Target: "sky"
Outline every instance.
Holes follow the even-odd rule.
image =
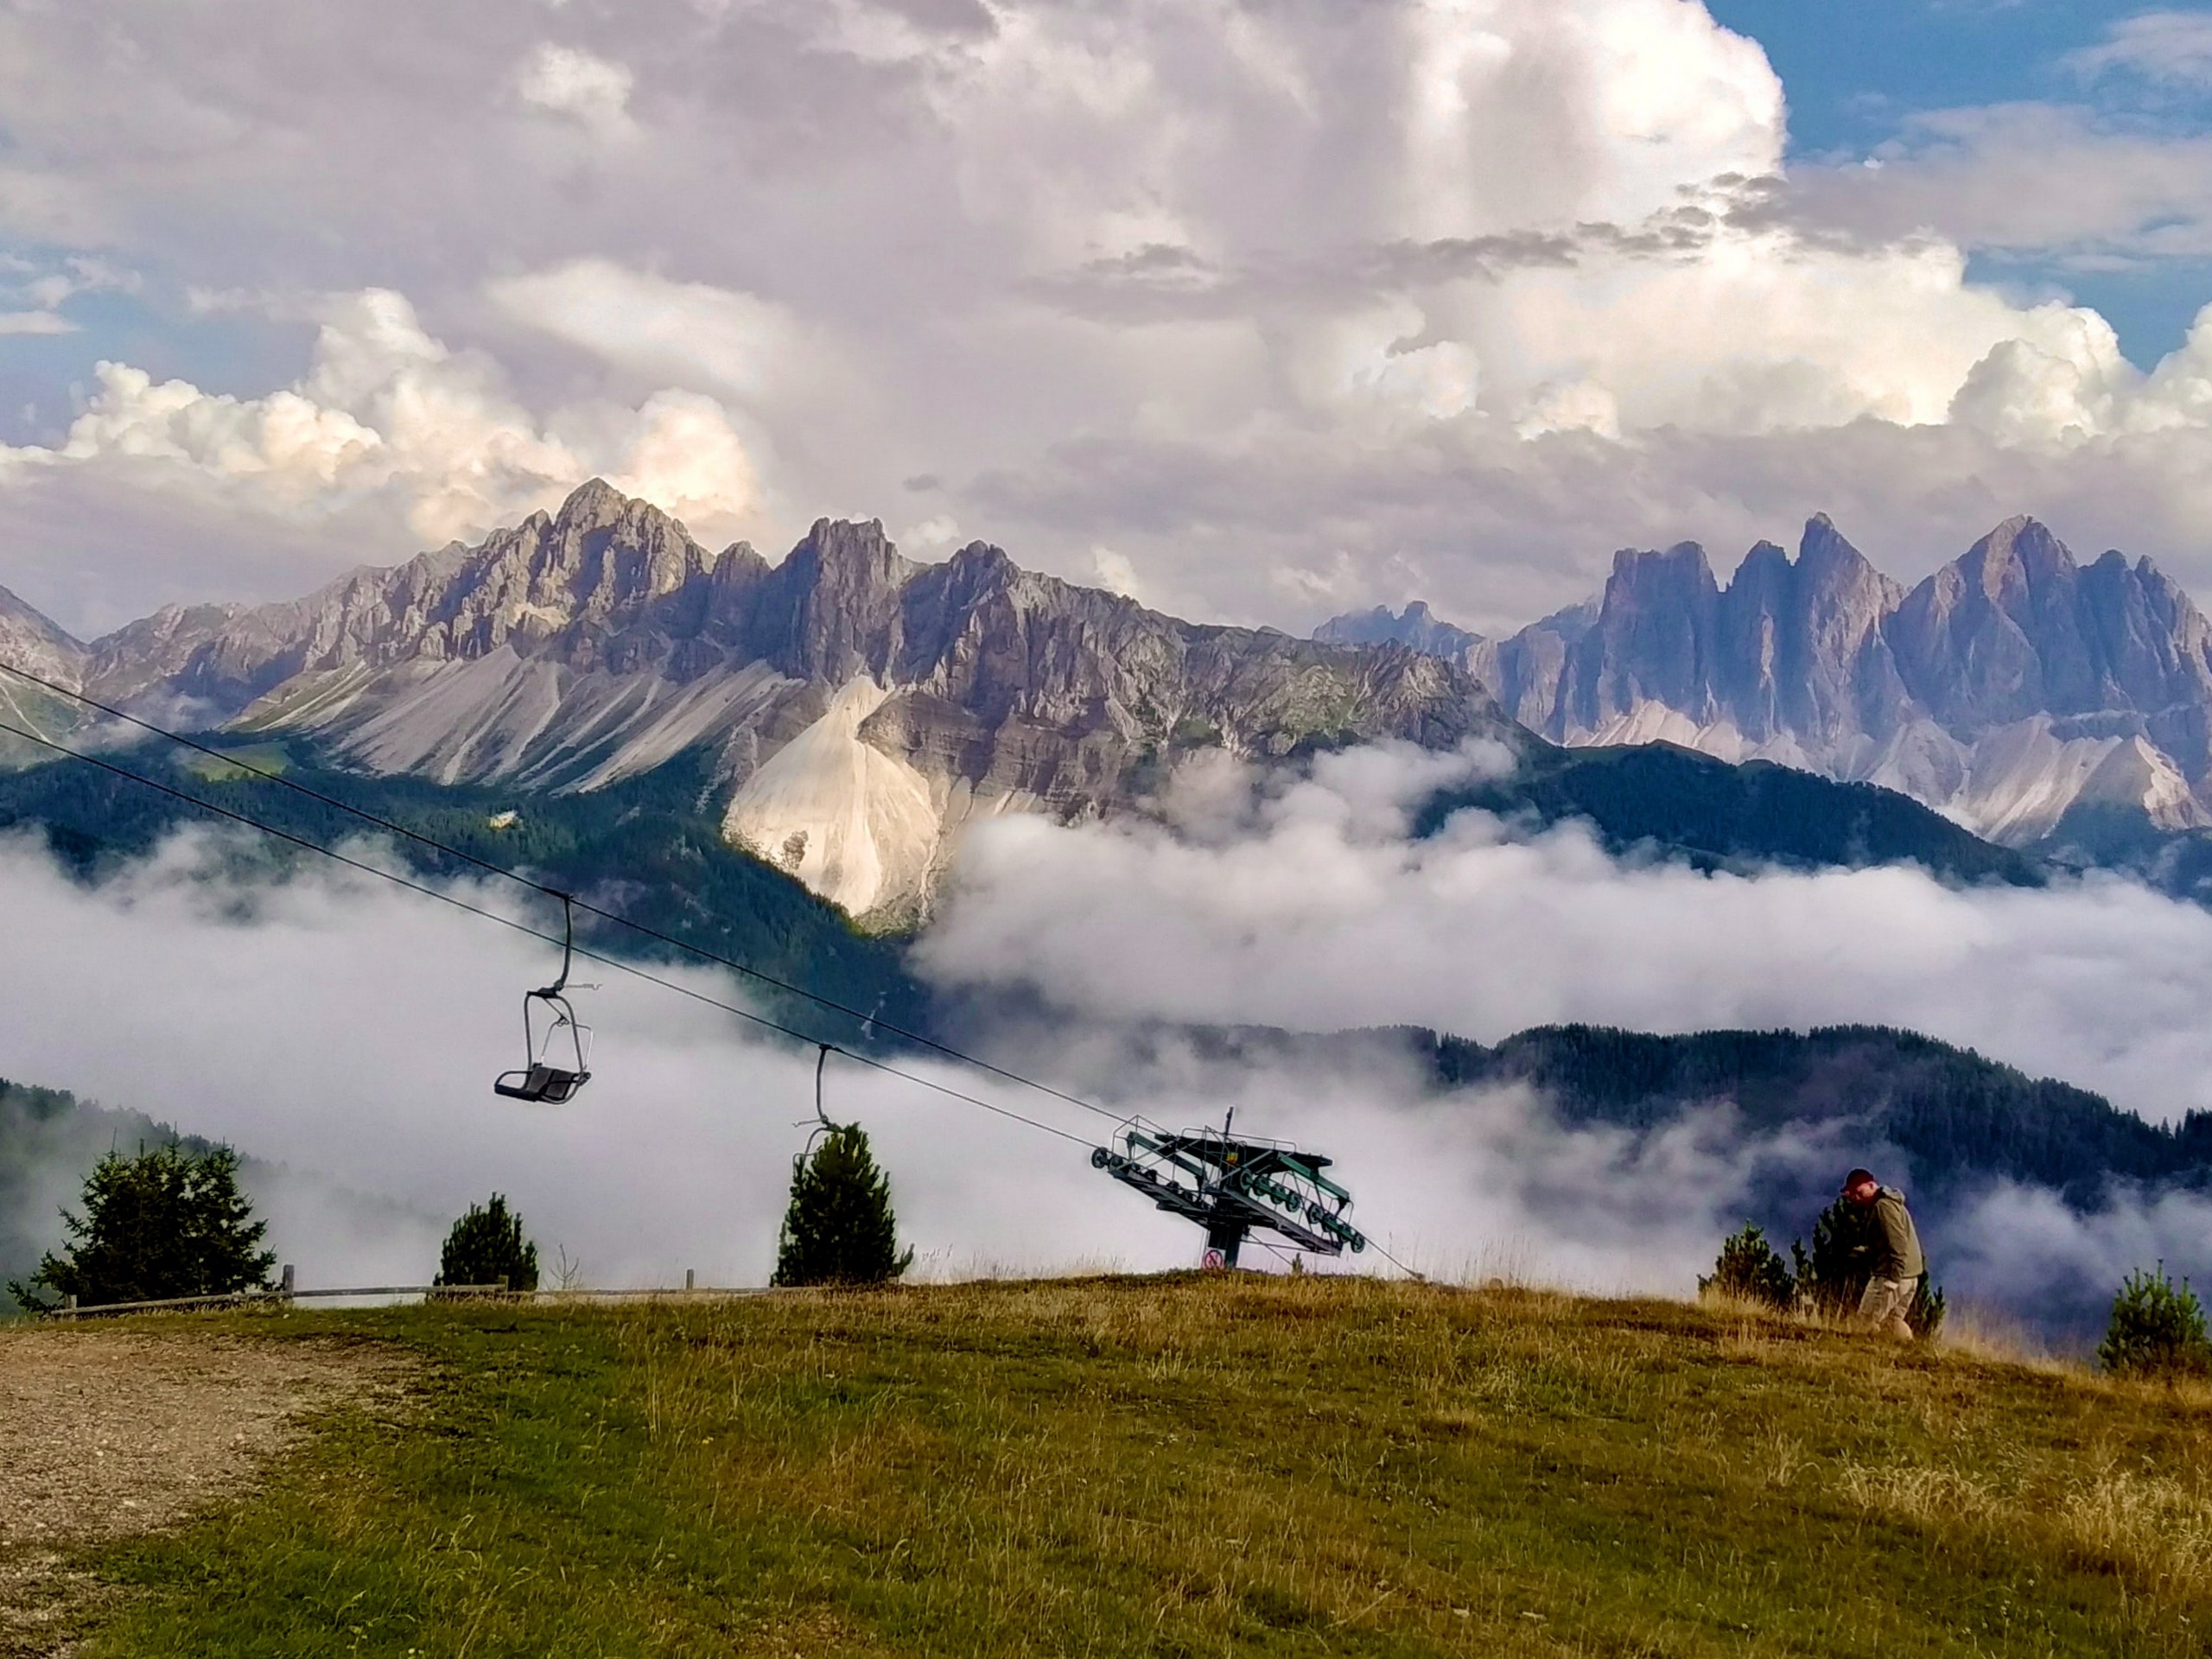
[[[2116,544],[2212,591],[2212,331],[2191,332],[2212,288],[2212,10],[2045,0],[1375,0],[1355,8],[1312,0],[500,0],[323,10],[265,0],[15,0],[0,7],[0,582],[85,636],[168,602],[290,598],[337,573],[511,523],[596,473],[671,510],[714,545],[743,537],[775,557],[819,515],[879,518],[918,557],[988,539],[1025,563],[1201,619],[1306,628],[1337,610],[1421,596],[1465,625],[1507,629],[1587,594],[1619,546],[1705,541],[1719,567],[1823,510],[1892,575],[1915,581],[2011,513],[2037,513],[2087,556]]]
[[[2203,6],[2139,9],[2100,0],[1873,0],[1849,5],[1831,0],[1717,0],[1708,8],[1720,23],[1758,40],[1789,92],[1790,157],[1815,163],[1893,154],[1916,120],[1958,109],[2024,102],[2090,104],[2112,126],[2161,128],[2177,137],[2203,130],[2208,86],[2201,77],[2169,75],[2120,80],[2101,73],[2084,77],[2082,60],[2129,40],[2156,40],[2158,30],[2187,31]],[[2123,261],[2096,268],[2031,248],[2018,255],[1986,250],[1978,262],[1979,273],[1993,280],[2045,286],[2098,310],[2113,327],[2128,359],[2145,369],[2182,343],[2196,313],[2212,295],[2212,262],[2202,254]],[[2147,15],[2177,22],[2127,28],[2126,20]]]

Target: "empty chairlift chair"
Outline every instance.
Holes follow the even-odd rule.
[[[526,1066],[501,1074],[494,1082],[495,1094],[532,1103],[562,1104],[572,1099],[588,1081],[592,1028],[579,1022],[565,994],[573,957],[573,922],[570,896],[562,893],[564,919],[563,955],[561,973],[551,985],[526,993],[524,1001]]]

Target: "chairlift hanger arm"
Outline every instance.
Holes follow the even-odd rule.
[[[552,984],[531,994],[550,1002],[562,997],[570,976],[574,954],[573,896],[564,892],[556,894],[563,905],[563,922],[562,966],[559,975]]]

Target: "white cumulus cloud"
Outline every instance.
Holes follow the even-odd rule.
[[[1335,604],[1424,596],[1489,628],[1580,599],[1614,546],[1702,537],[1726,555],[1827,509],[1900,576],[1913,577],[2012,511],[2032,510],[2208,582],[2195,357],[2139,372],[2088,309],[1978,279],[1974,255],[2106,263],[2200,256],[2212,243],[2212,149],[2201,136],[2046,104],[1938,112],[1900,129],[1872,168],[1787,160],[1786,92],[1759,46],[1689,0],[1386,0],[1378,5],[1036,0],[934,9],[643,0],[613,16],[493,6],[459,14],[396,0],[368,46],[344,20],[252,0],[226,11],[219,52],[169,7],[124,0],[105,35],[66,8],[10,18],[0,73],[12,144],[0,171],[0,230],[158,270],[181,291],[279,295],[402,291],[435,319],[447,358],[412,371],[524,410],[511,440],[464,439],[480,454],[416,521],[458,522],[558,446],[610,471],[638,440],[608,423],[667,391],[714,398],[750,463],[753,535],[772,550],[823,512],[925,523],[941,517],[1078,579],[1111,547],[1143,590],[1217,619],[1306,625]],[[8,539],[112,591],[169,598],[174,561],[145,552],[143,490],[100,492],[61,509],[33,468],[14,467],[0,500]],[[385,518],[314,541],[257,564],[252,598],[297,590],[339,563],[403,556]],[[96,354],[257,404],[269,387],[168,371],[86,339],[85,383]],[[304,387],[292,388],[385,440],[386,464],[423,472],[380,416]],[[213,514],[193,472],[145,467],[178,518]],[[938,480],[925,512],[901,493],[914,476]]]
[[[583,479],[599,474],[678,514],[705,537],[744,529],[760,501],[760,481],[747,443],[729,410],[707,394],[665,389],[633,405],[587,402],[540,415],[523,404],[497,364],[482,352],[453,349],[427,332],[404,296],[372,289],[322,302],[311,366],[297,383],[254,397],[209,391],[182,379],[156,381],[143,369],[109,361],[97,365],[97,388],[58,445],[0,448],[0,488],[70,498],[135,495],[150,504],[168,496],[213,502],[245,524],[270,519],[344,538],[380,528],[380,554],[473,536],[556,502]]]
[[[575,120],[603,140],[627,138],[635,129],[627,107],[635,79],[630,68],[587,50],[549,43],[542,43],[518,66],[515,82],[518,93],[527,104]]]

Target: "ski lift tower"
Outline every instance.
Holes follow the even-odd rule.
[[[1205,1230],[1205,1265],[1234,1268],[1244,1240],[1255,1230],[1273,1231],[1297,1249],[1326,1256],[1365,1250],[1367,1240],[1347,1219],[1351,1193],[1321,1173],[1332,1160],[1276,1140],[1232,1137],[1228,1119],[1222,1128],[1167,1132],[1139,1122],[1120,1133],[1117,1147],[1096,1147],[1091,1164],[1149,1198],[1160,1209],[1196,1223]]]

